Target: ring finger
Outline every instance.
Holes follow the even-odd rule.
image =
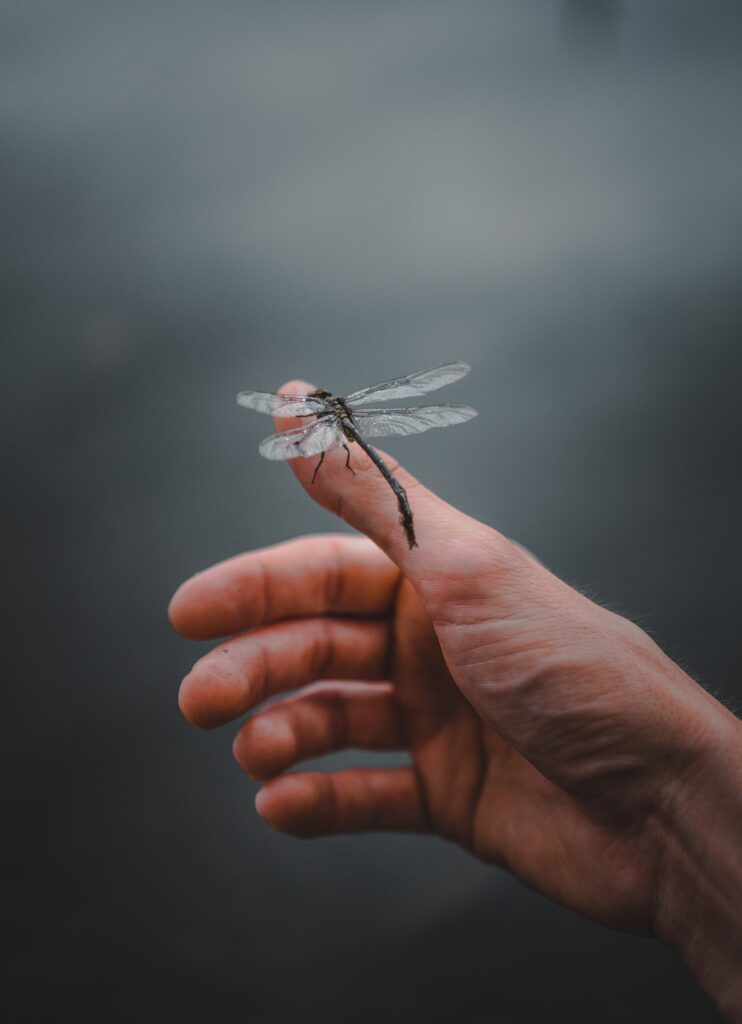
[[[327,682],[310,686],[295,696],[272,705],[252,718],[239,730],[233,746],[235,758],[246,773],[256,779],[264,779],[283,771],[305,759],[324,755],[350,747],[369,750],[398,750],[405,747],[401,717],[391,684],[372,684]]]

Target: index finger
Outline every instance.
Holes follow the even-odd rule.
[[[210,639],[240,632],[284,619],[334,613],[363,616],[380,616],[389,613],[398,584],[399,570],[375,544],[365,538],[346,535],[329,534],[303,537],[226,560],[196,575],[182,584],[171,600],[168,611],[171,624],[181,634],[192,639]]]

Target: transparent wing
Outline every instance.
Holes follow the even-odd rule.
[[[465,422],[476,416],[477,412],[472,407],[453,405],[436,405],[402,409],[371,409],[353,413],[353,420],[361,434],[368,437],[405,436],[421,433],[433,428],[447,426]]]
[[[362,405],[374,400],[394,400],[420,396],[460,379],[470,371],[470,366],[464,362],[457,362],[439,366],[375,385],[355,392],[348,396],[346,400],[350,406]]]
[[[327,418],[314,421],[306,425],[266,437],[259,445],[259,453],[269,460],[283,460],[314,455],[341,446],[346,440],[336,418]]]
[[[311,414],[322,411],[328,406],[324,399],[305,396],[283,395],[251,391],[243,391],[237,395],[237,402],[242,406],[279,417],[288,417]]]

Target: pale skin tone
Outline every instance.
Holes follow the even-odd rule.
[[[179,633],[197,639],[228,637],[197,663],[181,685],[180,707],[191,724],[207,729],[251,715],[239,728],[233,750],[239,765],[254,779],[265,780],[255,804],[266,823],[299,837],[377,830],[438,833],[569,908],[612,927],[654,935],[675,947],[730,1021],[742,1021],[742,724],[665,655],[644,631],[564,584],[519,545],[447,505],[384,456],[408,492],[419,546],[410,552],[400,525],[394,495],[358,446],[351,448],[355,477],[346,471],[344,450],[329,452],[313,485],[314,457],[289,463],[309,495],[365,536],[342,534],[305,537],[226,561],[186,581],[173,597],[168,614]],[[302,760],[347,748],[408,751],[412,764],[397,768],[357,768],[325,773],[296,770]],[[313,386],[295,380],[284,387],[285,393],[307,393]],[[282,418],[276,428],[289,429],[302,421]]]

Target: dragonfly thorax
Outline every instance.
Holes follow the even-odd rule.
[[[342,421],[347,421],[352,419],[352,413],[346,401],[343,397],[333,395],[329,392],[323,389],[319,389],[309,395],[309,397],[322,399],[325,403],[325,409],[317,413],[317,419],[332,417],[336,417]]]

